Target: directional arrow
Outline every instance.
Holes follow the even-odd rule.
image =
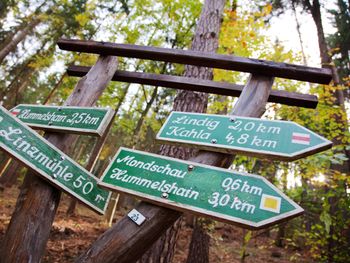
[[[236,172],[202,164],[179,160],[172,158],[124,148],[120,148],[118,152],[100,180],[98,184],[109,189],[127,193],[157,204],[182,211],[187,211],[206,216],[222,221],[236,224],[246,228],[255,229],[262,228],[301,214],[304,210],[291,200],[272,184],[262,177],[257,175]]]
[[[73,196],[98,213],[104,214],[108,204],[111,193],[97,186],[97,179],[94,175],[90,173],[53,145],[47,141],[36,132],[16,118],[4,108],[0,106],[0,149],[4,150],[28,167],[34,170],[43,178],[55,186],[63,190]]]
[[[233,116],[225,116],[205,114],[178,112],[172,112],[157,135],[158,140],[175,144],[189,144],[195,147],[226,153],[238,153],[260,157],[271,157],[275,159],[286,160],[294,160],[331,148],[332,142],[303,127],[296,123],[288,121],[276,121],[253,118]]]
[[[32,128],[60,132],[84,134],[102,136],[103,133],[113,116],[113,110],[108,108],[85,107],[63,106],[33,105],[25,104],[21,104],[10,110],[12,114]]]

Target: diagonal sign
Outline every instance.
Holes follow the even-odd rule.
[[[271,157],[275,159],[286,160],[294,160],[331,148],[332,142],[305,128],[296,123],[288,121],[265,120],[257,118],[253,118],[234,116],[226,116],[207,114],[180,112],[172,112],[157,135],[157,140],[175,144],[189,144],[192,146],[209,150],[227,153],[238,153],[260,157]]]
[[[183,211],[187,211],[214,218],[221,221],[237,224],[246,228],[255,229],[262,228],[302,214],[303,209],[285,195],[276,187],[261,176],[233,171],[201,164],[124,148],[120,148],[118,152],[101,178],[98,184],[109,189],[127,193],[160,205]]]
[[[0,147],[22,163],[35,171],[42,177],[54,185],[65,191],[79,200],[100,214],[104,214],[107,207],[110,196],[110,192],[100,188],[97,184],[98,178],[86,170],[54,146],[13,116],[4,108],[0,105]]]
[[[113,110],[109,108],[83,107],[63,106],[32,105],[26,104],[20,104],[10,110],[11,113],[23,122],[33,128],[61,132],[67,132],[102,136],[102,135],[113,116]]]

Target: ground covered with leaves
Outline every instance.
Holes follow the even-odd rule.
[[[43,263],[66,262],[74,262],[75,258],[80,254],[101,234],[108,228],[102,216],[98,215],[81,205],[77,206],[75,215],[67,217],[66,213],[70,200],[69,196],[63,195],[52,229],[46,252],[42,261]],[[250,263],[277,262],[281,263],[292,262],[311,262],[307,249],[296,249],[295,247],[288,245],[284,248],[279,248],[274,245],[275,230],[271,230],[268,237],[264,231],[253,231],[252,236],[246,247],[246,256],[244,262]],[[210,233],[211,237],[210,250],[210,262],[230,263],[241,262],[242,246],[246,232],[242,229],[234,226],[222,223],[215,223]],[[13,211],[19,191],[17,187],[13,187],[0,191],[0,244],[2,243],[5,232]],[[189,247],[192,228],[183,223],[177,244],[175,257],[173,263],[179,263],[186,262]],[[117,211],[115,220],[123,216],[127,211]]]

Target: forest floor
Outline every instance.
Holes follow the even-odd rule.
[[[78,205],[74,216],[67,217],[66,212],[70,199],[67,195],[63,195],[51,232],[50,238],[47,247],[42,263],[67,262],[74,262],[74,259],[81,253],[101,234],[108,228],[107,224],[103,222],[103,217],[96,214],[84,206]],[[254,231],[246,249],[246,257],[244,262],[248,263],[279,262],[277,263],[296,262],[300,263],[307,262],[312,262],[306,249],[302,250],[298,250],[292,247],[279,248],[274,245],[274,237],[277,231],[270,231],[269,237],[260,232]],[[230,263],[241,262],[240,257],[245,231],[240,228],[227,224],[217,222],[211,232],[210,251],[210,263]],[[0,246],[13,211],[19,191],[18,187],[10,187],[0,192]],[[179,263],[186,262],[192,229],[183,223],[177,244],[175,257],[173,263]],[[116,211],[115,220],[123,216],[126,212]]]

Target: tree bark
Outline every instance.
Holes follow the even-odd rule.
[[[33,171],[29,171],[26,176],[12,217],[3,241],[0,259],[0,263],[30,262],[34,263],[39,262],[45,248],[49,235],[51,227],[60,199],[60,191],[36,175]],[[111,56],[103,57],[101,56],[88,74],[80,80],[67,100],[65,105],[78,106],[93,106],[96,102],[117,69],[117,59]],[[45,137],[50,142],[55,145],[66,153],[72,147],[71,142],[72,135],[53,133],[48,133]]]
[[[76,260],[76,263],[96,263],[100,262],[109,263],[133,263],[144,253],[148,250],[153,243],[181,216],[181,213],[176,211],[149,204],[145,202],[142,202],[135,208],[148,219],[139,227],[126,216],[124,217],[104,233]],[[265,110],[265,106],[273,83],[273,78],[262,76],[252,76],[249,80],[233,110],[232,114],[236,115],[256,117],[261,116]],[[190,159],[191,161],[219,167],[228,168],[232,162],[233,156],[227,154],[210,152],[200,151],[198,155]]]
[[[218,47],[218,38],[220,30],[223,12],[225,4],[225,0],[206,0],[203,7],[196,29],[192,43],[191,50],[198,51],[202,51],[210,53],[215,53]],[[171,262],[173,257],[176,243],[177,235],[181,225],[181,221],[176,223],[173,227],[167,230],[166,234],[155,243],[151,252],[146,253],[139,261],[139,263],[158,262]],[[189,91],[180,91],[175,98],[173,108],[174,111],[194,112],[206,113],[208,100],[208,94]],[[193,149],[189,148],[166,145],[161,145],[160,154],[182,159],[188,159],[194,156],[197,151]],[[186,65],[184,76],[192,78],[209,80],[213,80],[213,72],[212,68],[201,67]]]
[[[7,45],[0,50],[0,63],[2,63],[2,62],[8,54],[14,50],[20,42],[24,40],[25,38],[41,21],[39,18],[35,18],[30,21],[30,22],[25,28],[17,33],[11,40]]]
[[[11,161],[6,170],[2,175],[0,178],[0,185],[7,187],[9,187],[13,186],[16,182],[18,177],[19,171],[22,166],[19,162],[13,159],[11,159]]]
[[[201,224],[195,223],[195,228],[194,228],[191,240],[189,254],[187,258],[186,263],[209,263],[209,247],[210,237],[207,233],[206,230],[201,227]]]
[[[319,0],[313,0],[311,5],[310,0],[303,0],[304,5],[308,8],[312,16],[317,29],[318,40],[322,67],[332,69],[333,81],[335,86],[340,84],[340,79],[336,68],[332,63],[332,58],[330,57],[323,28],[321,12]],[[344,95],[343,90],[337,89],[332,93],[335,99],[334,105],[339,106],[340,111],[332,116],[337,123],[343,123],[342,134],[344,134],[348,128],[347,120],[348,120],[344,104]],[[327,240],[327,250],[325,254],[329,262],[333,262],[333,259],[337,245],[337,241],[333,237],[335,229],[332,223],[330,227],[329,237]],[[346,190],[346,183],[339,181],[337,182],[344,190],[343,197],[335,196],[329,197],[328,201],[330,205],[330,214],[333,215],[340,209],[337,206],[338,202],[337,198],[346,198],[347,195]],[[343,149],[342,153],[345,153],[348,159],[341,164],[336,164],[332,163],[330,168],[341,173],[349,173],[350,169],[350,152]],[[342,136],[332,138],[333,146],[342,145]],[[326,191],[330,190],[327,186]]]

